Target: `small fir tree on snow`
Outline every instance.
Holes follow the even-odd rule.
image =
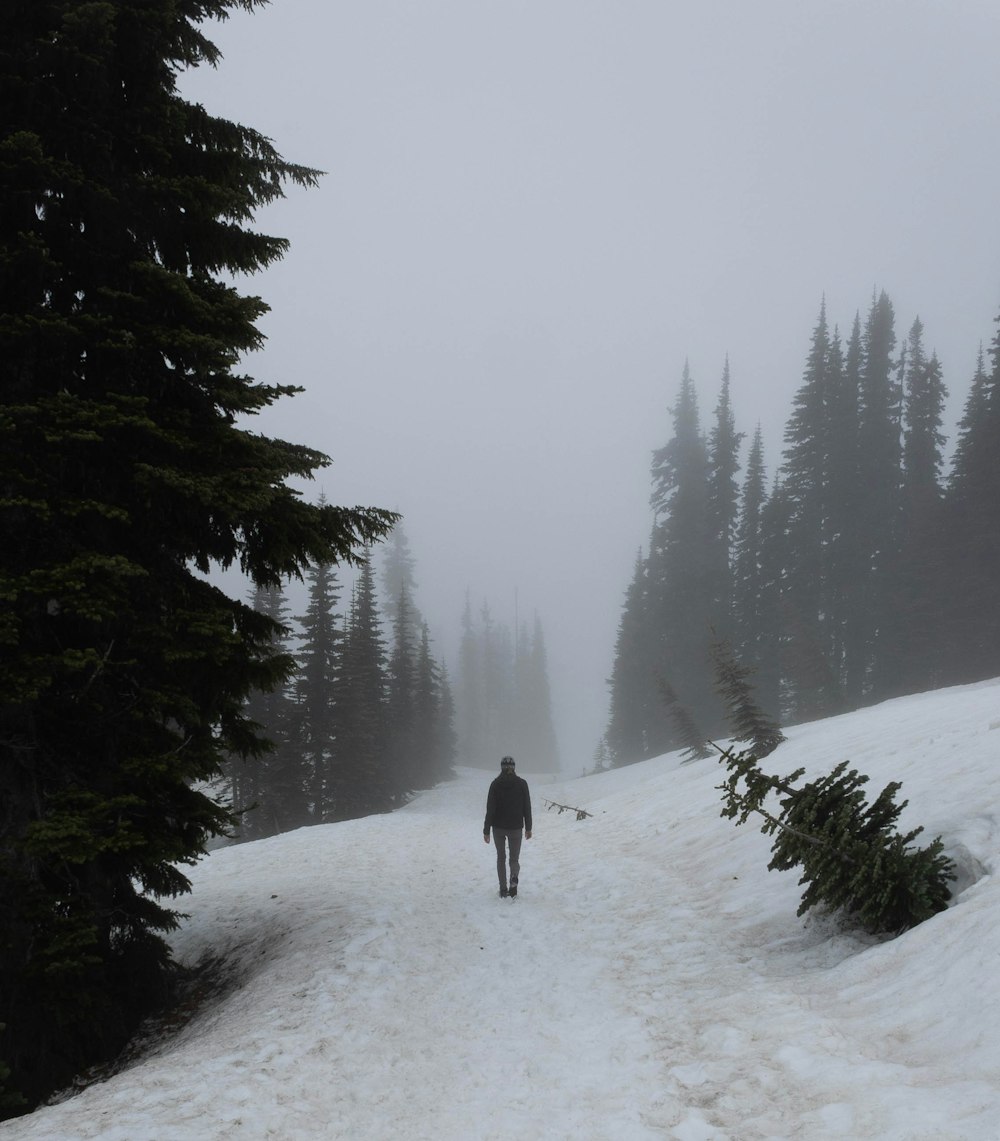
[[[665,704],[674,723],[683,748],[682,754],[685,762],[708,758],[713,755],[706,741],[705,735],[701,732],[688,708],[681,704],[669,682],[661,676],[658,680],[658,685]]]
[[[765,757],[786,739],[777,723],[763,712],[754,699],[754,687],[749,681],[753,671],[740,663],[728,641],[720,639],[713,642],[713,655],[716,672],[716,688],[726,705],[726,718],[733,730],[735,740],[749,742],[752,753],[759,759]]]
[[[753,752],[721,751],[729,776],[720,788],[724,795],[723,816],[744,824],[752,813],[763,816],[762,833],[775,836],[769,870],[787,870],[801,865],[800,884],[807,885],[797,912],[798,916],[815,907],[842,913],[868,932],[898,934],[946,908],[950,894],[949,881],[954,878],[952,862],[943,854],[940,836],[924,849],[912,846],[922,827],[900,835],[895,822],[908,802],[894,803],[899,782],[888,784],[871,805],[866,802],[863,787],[869,779],[841,762],[825,777],[794,787],[805,771],[801,768],[782,778],[763,773]],[[777,810],[771,806],[775,794],[779,798]]]

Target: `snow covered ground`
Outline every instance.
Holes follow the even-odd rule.
[[[796,875],[766,871],[770,842],[752,823],[739,828],[719,817],[721,766],[714,760],[681,765],[673,755],[618,771],[552,784],[530,776],[537,827],[522,853],[521,895],[515,902],[497,898],[493,850],[480,837],[489,774],[469,770],[393,815],[304,830],[275,839],[217,851],[194,869],[189,921],[175,939],[178,956],[189,964],[220,955],[230,964],[230,987],[131,1068],[62,1102],[0,1126],[0,1141],[212,1141],[552,1139],[722,1141],[843,1138],[888,1141],[986,1141],[1000,1137],[1000,888],[994,876],[1000,857],[1000,680],[900,700],[794,730],[764,767],[820,774],[844,758],[871,777],[872,794],[891,779],[903,780],[903,827],[925,824],[924,842],[940,832],[964,873],[951,909],[888,943],[843,932],[830,920],[799,920]],[[545,810],[544,798],[585,808],[592,820]]]

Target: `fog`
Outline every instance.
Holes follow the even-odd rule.
[[[738,430],[763,426],[771,476],[821,300],[844,333],[878,287],[894,301],[900,341],[918,314],[951,390],[950,417],[960,414],[980,343],[990,343],[999,306],[1000,80],[995,64],[1000,12],[991,0],[754,0],[678,3],[661,0],[275,0],[270,7],[209,28],[226,59],[182,78],[184,94],[271,137],[285,158],[327,171],[317,190],[298,191],[260,215],[259,227],[293,242],[284,261],[247,284],[269,302],[266,349],[246,363],[256,378],[306,387],[258,420],[260,431],[319,448],[335,461],[305,494],[402,511],[418,580],[417,602],[451,668],[466,590],[507,624],[538,611],[544,625],[560,747],[569,772],[588,764],[606,721],[608,677],[622,599],[637,551],[649,537],[649,454],[671,436],[670,414],[685,361],[689,359],[707,428],[728,354]]]

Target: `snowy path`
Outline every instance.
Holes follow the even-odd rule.
[[[906,791],[929,829],[968,849],[979,878],[952,909],[896,941],[880,943],[796,918],[796,876],[767,873],[768,842],[756,831],[721,820],[712,764],[679,766],[673,757],[560,785],[532,779],[536,837],[523,845],[521,895],[512,902],[496,898],[493,847],[482,844],[480,827],[489,773],[470,772],[392,815],[318,828],[214,853],[193,871],[192,921],[175,937],[179,955],[190,963],[217,956],[230,964],[231,987],[140,1063],[65,1102],[0,1126],[0,1141],[368,1141],[567,1140],[800,1141],[995,1141],[1000,1135],[1000,995],[995,935],[1000,907],[993,871],[1000,858],[996,787],[996,688],[966,687],[938,700],[914,699],[794,731],[780,768],[808,762],[824,770],[852,755],[878,784],[899,773],[893,751],[907,760]],[[544,811],[544,796],[594,811],[588,821]],[[950,780],[937,779],[946,757]]]

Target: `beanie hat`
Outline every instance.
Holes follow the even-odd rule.
[[[501,769],[507,771],[513,771],[515,767],[514,759],[510,756],[503,756],[501,763]]]

